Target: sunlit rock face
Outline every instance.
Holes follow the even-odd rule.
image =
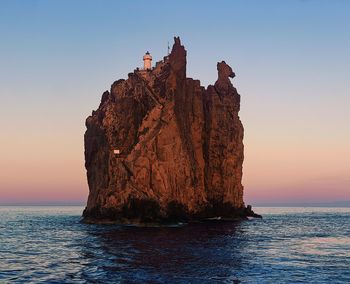
[[[243,201],[242,171],[243,155],[243,127],[238,115],[240,107],[240,96],[230,81],[235,75],[231,68],[223,61],[217,64],[218,80],[206,89],[200,85],[200,81],[186,77],[186,51],[179,38],[175,38],[171,53],[150,70],[136,70],[128,75],[128,80],[119,80],[113,83],[110,91],[103,94],[99,108],[86,119],[85,148],[85,160],[89,189],[88,202],[83,214],[85,221],[91,222],[110,221],[125,223],[150,222],[184,221],[215,217],[230,218],[243,217],[248,214]]]

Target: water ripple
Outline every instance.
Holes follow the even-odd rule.
[[[236,223],[229,222],[194,224],[176,227],[143,228],[128,226],[104,225],[88,225],[80,223],[81,207],[0,207],[0,283],[124,283],[281,283],[350,283],[350,252],[349,209],[281,208],[261,208],[256,211],[264,214],[264,220],[253,220]]]

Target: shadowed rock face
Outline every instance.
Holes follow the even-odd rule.
[[[85,163],[90,191],[87,204],[83,214],[85,220],[91,222],[106,220],[126,223],[139,222],[154,222],[188,220],[194,220],[219,216],[226,218],[242,217],[247,215],[243,200],[242,172],[243,154],[243,127],[238,115],[240,107],[240,96],[232,85],[229,78],[235,76],[231,68],[223,61],[217,65],[218,73],[218,81],[206,89],[200,85],[200,81],[186,78],[186,51],[180,42],[180,38],[176,38],[171,53],[149,71],[137,70],[129,74],[127,80],[118,80],[103,94],[99,108],[86,119],[85,148]],[[114,154],[115,150],[119,150],[120,154]]]

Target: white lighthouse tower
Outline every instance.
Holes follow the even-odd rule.
[[[145,55],[143,56],[144,66],[144,70],[150,70],[152,67],[152,57],[148,51],[147,51]]]

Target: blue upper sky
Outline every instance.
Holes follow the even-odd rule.
[[[273,195],[277,201],[295,200],[300,201],[350,198],[350,154],[349,150],[350,62],[350,0],[312,0],[160,1],[83,1],[77,0],[37,1],[0,0],[0,96],[1,102],[0,137],[3,146],[0,150],[0,184],[0,199],[16,200],[40,193],[44,199],[56,198],[84,199],[88,193],[83,166],[83,146],[84,120],[91,110],[97,108],[102,93],[117,79],[127,77],[127,73],[141,65],[144,52],[149,50],[156,62],[166,55],[168,41],[172,44],[173,36],[180,36],[188,52],[188,76],[200,79],[205,86],[216,81],[216,61],[224,60],[231,65],[237,76],[233,82],[242,96],[241,118],[245,127],[245,146],[244,183],[248,200],[265,202]],[[11,194],[17,191],[22,193],[22,197]]]

